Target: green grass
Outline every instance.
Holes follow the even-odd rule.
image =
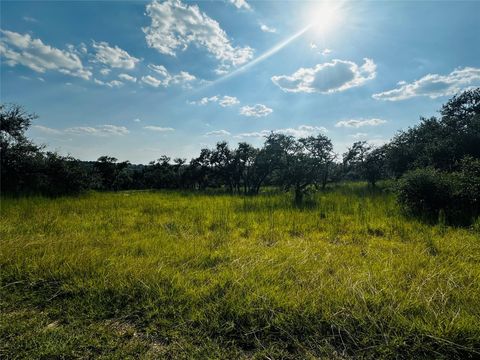
[[[361,185],[348,185],[314,195],[303,208],[293,207],[290,194],[274,193],[251,197],[171,192],[141,192],[93,193],[77,198],[48,199],[44,198],[2,199],[0,227],[0,359],[70,358],[248,359],[443,358],[478,358],[480,354],[480,234],[477,228],[466,229],[430,225],[402,216],[392,195],[381,191],[374,192]]]

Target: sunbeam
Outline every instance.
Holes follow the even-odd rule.
[[[217,84],[233,77],[248,69],[265,60],[276,53],[289,44],[301,36],[311,28],[315,24],[310,24],[305,27],[293,35],[277,44],[253,60],[241,67],[240,67],[226,75],[210,83],[201,89],[202,90],[211,86]]]

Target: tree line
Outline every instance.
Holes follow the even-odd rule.
[[[204,190],[208,188],[223,189],[231,193],[256,195],[266,186],[275,186],[292,191],[295,202],[300,203],[308,191],[325,188],[327,184],[347,180],[365,180],[374,188],[380,180],[391,179],[395,181],[399,201],[412,211],[437,213],[441,209],[449,209],[449,204],[458,201],[468,205],[469,214],[478,214],[480,187],[480,87],[466,91],[451,98],[441,109],[439,117],[421,118],[419,124],[396,134],[390,142],[376,148],[364,141],[355,142],[342,156],[334,153],[332,141],[323,134],[301,138],[273,132],[266,136],[262,148],[257,148],[245,142],[241,142],[233,149],[226,141],[218,142],[214,148],[203,148],[197,157],[190,160],[162,156],[146,165],[139,165],[118,161],[115,157],[101,156],[96,162],[81,161],[70,156],[62,156],[32,142],[25,133],[36,117],[17,105],[0,105],[1,125],[1,194],[42,194],[50,196],[77,194],[88,189],[111,191],[138,189],[181,189]]]

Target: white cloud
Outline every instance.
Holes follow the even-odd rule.
[[[133,121],[139,123],[137,122],[141,122],[141,119],[137,118],[133,119]]]
[[[102,125],[99,129],[106,134],[121,135],[125,135],[129,133],[129,131],[126,127],[122,126],[108,125]]]
[[[218,96],[214,96],[210,97],[204,97],[197,101],[192,101],[188,102],[189,104],[194,105],[205,105],[211,102],[217,102],[219,98]]]
[[[317,52],[323,56],[326,56],[332,53],[332,50],[327,48],[325,48],[322,50]],[[317,50],[318,48],[317,44],[316,44],[312,42],[310,44],[310,48],[313,50]]]
[[[252,138],[250,137],[257,138],[262,138],[268,136],[271,132],[271,130],[262,130],[257,132],[241,133],[236,135],[235,137],[238,138]]]
[[[325,133],[329,131],[324,127],[313,126],[307,125],[301,125],[296,128],[287,128],[272,130],[263,130],[255,132],[245,133],[241,133],[235,136],[237,138],[249,138],[247,137],[262,138],[268,136],[272,132],[277,133],[281,133],[287,135],[293,136],[298,138],[312,136],[316,135],[320,133]]]
[[[124,84],[120,81],[116,80],[113,80],[108,83],[107,84],[107,85],[112,87],[117,86],[115,87],[121,86]]]
[[[243,106],[240,110],[240,114],[250,117],[263,117],[268,115],[273,112],[273,110],[262,104],[257,104],[253,106]]]
[[[238,9],[252,10],[251,6],[250,6],[246,0],[229,0],[229,2],[235,6]]]
[[[178,0],[168,0],[164,2],[153,1],[146,8],[146,13],[151,18],[151,22],[150,26],[143,28],[148,46],[155,49],[160,53],[175,56],[178,50],[185,50],[192,44],[198,47],[203,47],[218,60],[227,67],[239,65],[245,63],[253,57],[253,49],[249,47],[234,47],[224,30],[220,27],[219,23],[200,11],[199,6],[185,4]]]
[[[110,88],[119,87],[123,85],[123,82],[117,80],[113,80],[108,82],[105,82],[101,80],[94,78],[94,83],[100,85],[110,87]]]
[[[111,70],[112,69],[104,68],[100,70],[100,73],[105,76],[109,74],[111,71]]]
[[[332,50],[327,48],[326,48],[322,50],[321,55],[326,56],[330,54],[331,52],[332,54]]]
[[[204,135],[207,136],[230,136],[231,134],[231,133],[225,130],[218,130],[214,131],[208,132]]]
[[[227,107],[239,104],[240,102],[236,97],[230,96],[224,96],[223,98],[219,100],[219,102],[220,106],[225,107]]]
[[[263,32],[276,33],[277,30],[274,28],[268,26],[264,24],[259,24],[261,25],[260,27]]]
[[[384,100],[395,101],[402,100],[418,96],[426,96],[431,98],[435,98],[443,96],[451,96],[457,93],[472,87],[476,87],[480,86],[480,68],[467,67],[456,69],[447,75],[432,74],[428,74],[418,80],[408,83],[402,81],[397,84],[398,88],[375,94],[371,97],[378,100]]]
[[[38,20],[32,17],[28,16],[24,16],[22,19],[27,22],[36,23],[38,23]]]
[[[82,54],[87,54],[88,50],[86,44],[82,42],[77,48],[78,49],[77,51]]]
[[[179,84],[187,82],[190,82],[196,79],[197,78],[193,75],[185,71],[180,71],[180,73],[172,76],[170,79],[170,81],[174,84]]]
[[[128,134],[130,132],[127,128],[123,126],[109,125],[103,125],[92,127],[86,126],[72,127],[64,129],[55,129],[40,125],[33,125],[32,128],[42,132],[46,134],[57,135],[66,134],[87,135],[102,136],[119,135],[119,136]]]
[[[62,131],[57,129],[51,128],[45,126],[39,125],[34,125],[31,127],[43,133],[55,135],[62,134]]]
[[[363,133],[360,132],[350,135],[349,136],[355,139],[358,139],[367,137],[368,135],[367,133]]]
[[[91,71],[85,69],[79,56],[75,53],[71,51],[58,49],[45,44],[39,39],[34,39],[28,34],[23,35],[18,33],[5,30],[0,30],[1,34],[0,47],[0,55],[8,66],[14,66],[20,64],[40,73],[44,73],[48,70],[54,70],[64,74],[82,78],[88,80],[92,75]]]
[[[218,66],[214,71],[217,75],[224,75],[228,73],[230,68],[230,65],[222,64]]]
[[[158,87],[162,85],[163,84],[162,80],[160,80],[150,75],[146,75],[148,76],[143,76],[141,79],[142,82],[149,85],[153,87]]]
[[[204,97],[197,101],[192,101],[188,102],[189,104],[194,105],[205,105],[209,103],[213,103],[214,102],[219,104],[220,106],[225,107],[233,106],[239,104],[240,102],[236,97],[232,96],[228,96],[226,95],[222,97],[216,95],[214,96],[208,97]]]
[[[104,64],[114,68],[133,69],[140,60],[130,55],[124,50],[118,47],[119,46],[112,47],[106,42],[100,42],[98,43],[94,41],[93,43],[93,47],[96,53],[95,56],[96,61]]]
[[[74,127],[68,128],[64,130],[65,133],[81,135],[105,136],[109,136],[111,135],[118,136],[122,136],[127,134],[130,132],[127,128],[123,126],[109,125],[103,125],[95,127]]]
[[[114,87],[118,87],[124,84],[120,81],[116,80],[113,80],[109,82],[108,81],[107,86]]]
[[[155,72],[160,76],[160,78],[154,77],[150,75],[142,77],[142,82],[154,87],[158,87],[160,86],[167,87],[171,85],[182,85],[187,86],[197,78],[195,76],[185,71],[181,71],[180,73],[173,75],[162,65],[149,64],[148,67]]]
[[[122,80],[132,82],[136,82],[137,80],[137,78],[129,75],[127,74],[122,73],[117,76]]]
[[[360,66],[355,63],[350,61],[334,59],[330,62],[319,64],[312,68],[301,68],[291,75],[272,76],[271,80],[285,92],[304,92],[308,93],[319,92],[324,94],[347,90],[353,87],[359,86],[376,77],[376,64],[370,59],[364,58],[364,64]]]
[[[174,131],[174,129],[170,127],[166,127],[152,126],[144,126],[143,128],[147,130],[149,130],[159,132],[167,132]]]
[[[155,72],[163,77],[169,77],[170,75],[166,68],[162,65],[158,65],[150,64],[148,66],[151,70],[155,71]]]
[[[296,137],[306,137],[314,135],[320,133],[325,133],[329,131],[324,127],[313,126],[307,125],[300,125],[300,126],[296,128],[292,128],[280,129],[274,131],[277,132],[282,133],[286,135],[290,135]]]
[[[88,51],[85,44],[83,42],[77,45],[70,44],[66,44],[66,49],[70,52],[76,54],[80,56],[86,55],[88,52]]]
[[[377,126],[383,124],[387,122],[386,120],[375,118],[371,118],[373,119],[368,119],[358,120],[354,119],[350,120],[346,120],[340,121],[336,123],[335,127],[346,127],[357,128],[365,126]]]

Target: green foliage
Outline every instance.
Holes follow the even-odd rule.
[[[471,157],[467,156],[461,162],[459,171],[452,174],[456,181],[456,185],[454,196],[454,201],[460,212],[469,216],[474,217],[480,215],[480,159],[475,159]]]
[[[440,209],[444,209],[448,208],[452,201],[453,193],[453,187],[450,178],[444,173],[438,170],[431,168],[423,168],[408,172],[399,180],[397,188],[398,201],[409,210],[416,214],[426,214],[430,216],[437,216]]]
[[[84,190],[88,189],[89,185],[88,175],[80,161],[70,156],[66,157],[61,156],[55,153],[48,152],[43,155],[39,170],[37,174],[38,178],[38,189],[34,192],[50,196],[75,195],[80,193]]]
[[[346,178],[352,180],[359,180],[366,179],[374,188],[377,182],[386,176],[385,171],[385,166],[386,146],[377,148],[370,145],[365,141],[360,141],[354,143],[343,156],[343,170]]]
[[[480,303],[480,233],[467,229],[428,225],[402,216],[392,195],[361,183],[340,186],[312,195],[312,205],[296,208],[287,194],[274,192],[253,197],[225,195],[204,195],[192,192],[142,192],[90,193],[80,197],[3,199],[0,223],[0,358],[45,358],[290,359],[343,359],[356,358],[387,359],[396,358],[475,359],[480,351]]]
[[[146,165],[132,165],[128,161],[120,162],[114,157],[103,156],[94,162],[81,162],[72,158],[44,152],[25,137],[25,132],[37,116],[26,113],[19,105],[1,106],[1,180],[2,192],[16,195],[23,194],[41,194],[53,196],[68,194],[78,194],[85,189],[112,191],[135,189],[216,189],[231,193],[259,194],[261,187],[272,186],[293,191],[296,205],[301,205],[305,195],[319,188],[325,190],[327,183],[334,183],[343,180],[365,180],[374,188],[379,180],[404,177],[398,184],[398,199],[411,213],[437,218],[440,209],[444,210],[449,220],[469,222],[479,213],[478,162],[480,158],[480,88],[463,92],[449,100],[442,108],[440,118],[422,118],[419,125],[399,133],[386,145],[376,148],[363,141],[355,142],[343,156],[343,163],[335,163],[336,156],[330,139],[322,134],[301,139],[274,132],[265,137],[263,148],[257,149],[246,143],[240,143],[237,148],[232,148],[224,141],[218,142],[213,149],[202,149],[199,156],[189,161],[162,156]]]
[[[397,178],[403,176],[398,185],[397,189],[399,202],[411,213],[436,219],[441,209],[449,221],[457,223],[471,223],[480,211],[480,203],[479,199],[480,189],[479,163],[480,159],[480,88],[466,91],[452,98],[442,107],[441,118],[422,119],[420,124],[406,131],[398,133],[389,144],[384,147],[386,168]]]
[[[323,135],[312,136],[305,138],[296,139],[292,136],[281,134],[271,133],[266,139],[264,148],[269,157],[272,159],[272,182],[282,187],[287,190],[293,187],[295,195],[295,203],[298,205],[302,203],[303,196],[311,186],[322,186],[324,189],[328,180],[329,170],[334,159],[333,146],[331,140],[327,137]]]
[[[12,104],[7,105],[0,105],[0,155],[1,187],[2,191],[19,193],[32,188],[35,184],[35,168],[41,149],[25,137],[25,132],[37,116],[34,114],[28,114],[22,107]]]
[[[399,132],[386,147],[386,159],[389,170],[397,177],[410,170],[429,166],[449,172],[458,170],[461,160],[466,156],[480,159],[480,87],[462,93],[452,98],[442,107],[441,118],[421,118],[421,123],[405,131]]]
[[[89,186],[86,170],[79,161],[70,156],[64,157],[52,152],[43,152],[41,146],[35,145],[25,136],[25,132],[37,115],[27,113],[19,105],[0,105],[0,113],[1,189],[3,194],[43,194],[49,196],[56,196],[70,194],[78,194]]]
[[[435,219],[443,211],[445,216],[452,222],[461,223],[471,223],[480,212],[480,160],[474,159],[470,157],[465,157],[461,162],[459,171],[449,173],[431,168],[417,169],[406,173],[399,181],[396,188],[399,202],[409,211],[418,215],[423,215]]]

